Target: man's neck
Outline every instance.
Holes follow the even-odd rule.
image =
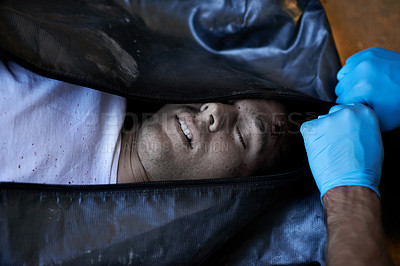
[[[118,164],[117,179],[117,183],[147,182],[151,180],[150,179],[145,170],[142,164],[138,155],[137,146],[137,136],[139,125],[134,125],[132,129],[128,132],[125,133],[123,129],[121,133],[122,137],[121,146],[120,156]]]

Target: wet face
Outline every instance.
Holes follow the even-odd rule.
[[[279,157],[285,145],[285,134],[280,134],[286,123],[283,107],[275,101],[261,100],[239,100],[231,103],[179,104],[170,104],[163,107],[152,117],[144,121],[139,130],[137,139],[138,147],[138,156],[145,170],[152,180],[204,179],[209,178],[249,176],[262,167],[272,166]]]

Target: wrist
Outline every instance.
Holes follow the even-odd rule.
[[[321,194],[321,200],[326,192],[336,187],[365,187],[370,189],[376,192],[380,196],[378,188],[380,180],[380,168],[378,171],[370,168],[362,168],[355,170],[347,170],[340,174],[335,173],[332,175],[328,175],[323,179],[318,179],[320,184],[319,187]],[[341,166],[346,167],[346,162]],[[342,196],[343,192],[337,194]]]
[[[372,224],[380,223],[381,217],[380,199],[376,192],[367,187],[357,186],[344,186],[332,188],[322,198],[326,213],[326,220],[328,228],[334,228],[338,230],[348,230],[353,233],[360,231],[360,233],[370,228]]]
[[[333,188],[326,193],[322,199],[326,210],[326,219],[328,235],[327,264],[334,265],[348,265],[350,261],[354,265],[390,265],[390,261],[385,242],[384,234],[381,221],[381,216],[380,199],[376,192],[366,187],[358,186],[344,186]]]
[[[355,209],[361,211],[367,211],[369,212],[372,208],[373,210],[380,209],[380,198],[378,194],[373,190],[367,187],[361,186],[338,186],[340,187],[335,187],[327,191],[323,197],[322,200],[327,213],[334,212],[349,212],[354,213]]]

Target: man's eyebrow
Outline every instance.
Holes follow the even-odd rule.
[[[256,115],[254,118],[254,122],[257,129],[259,131],[257,135],[258,135],[258,139],[260,139],[260,141],[259,141],[261,144],[258,150],[258,154],[259,153],[264,150],[266,143],[267,134],[264,133],[266,133],[265,130],[266,129],[265,125],[264,120],[261,115]]]

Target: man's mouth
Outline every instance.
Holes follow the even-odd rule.
[[[192,137],[192,135],[186,124],[183,120],[179,119],[178,119],[182,131],[188,140],[190,144],[192,140],[193,135]]]

